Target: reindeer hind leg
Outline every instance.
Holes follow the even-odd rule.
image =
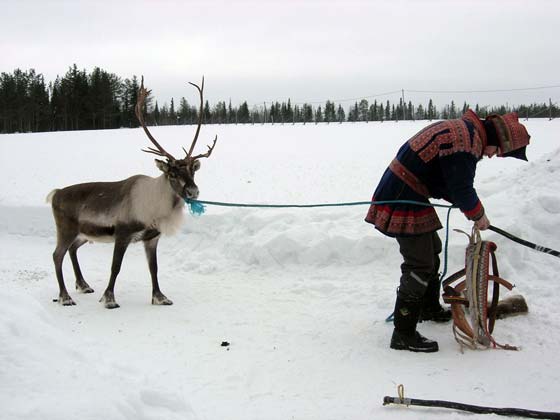
[[[72,263],[75,275],[76,283],[75,285],[77,290],[83,293],[93,293],[94,291],[85,280],[81,271],[78,260],[77,255],[77,250],[88,241],[85,239],[76,239],[71,245],[68,250]]]
[[[64,306],[71,306],[76,304],[70,296],[65,285],[62,266],[64,258],[68,250],[78,235],[78,229],[65,229],[57,224],[57,245],[53,254],[53,261],[55,266],[55,270],[59,286],[59,296],[57,302]]]

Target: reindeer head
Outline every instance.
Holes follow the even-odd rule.
[[[182,159],[176,159],[161,146],[150,133],[144,121],[142,109],[145,103],[146,98],[150,92],[144,88],[142,76],[141,85],[135,110],[136,115],[145,133],[156,148],[149,147],[142,151],[166,158],[165,160],[156,159],[156,165],[165,175],[169,181],[172,188],[178,195],[184,199],[196,199],[199,194],[199,190],[194,181],[194,174],[200,167],[200,158],[209,157],[213,150],[217,140],[217,135],[214,140],[212,146],[208,146],[208,151],[204,154],[193,156],[194,147],[195,147],[201,127],[203,114],[203,100],[204,78],[200,87],[193,83],[188,82],[199,90],[200,102],[200,106],[198,123],[195,135],[188,152],[184,149],[186,156]]]

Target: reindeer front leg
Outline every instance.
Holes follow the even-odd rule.
[[[174,303],[169,299],[161,292],[159,288],[159,284],[157,274],[158,270],[157,259],[157,247],[160,235],[158,231],[158,235],[150,239],[144,241],[144,246],[149,268],[152,281],[152,304],[157,305],[171,305]]]
[[[127,248],[130,243],[131,239],[130,235],[124,236],[119,236],[118,233],[115,240],[115,244],[110,279],[107,288],[99,302],[104,302],[105,308],[112,309],[120,307],[116,302],[114,296],[114,287],[117,275],[119,274],[121,267],[123,258]]]

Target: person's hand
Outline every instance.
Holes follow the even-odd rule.
[[[475,221],[474,223],[477,228],[482,231],[488,229],[490,225],[490,220],[486,217],[485,213],[481,218]]]

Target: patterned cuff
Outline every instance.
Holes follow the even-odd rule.
[[[467,211],[463,211],[466,217],[470,220],[471,220],[475,221],[480,219],[484,214],[484,207],[483,207],[481,202],[479,200],[476,205],[473,209]]]

